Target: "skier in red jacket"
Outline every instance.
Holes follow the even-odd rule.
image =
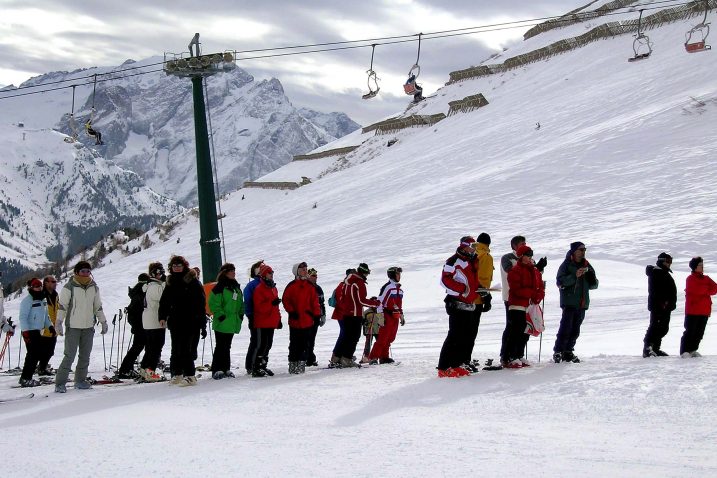
[[[341,300],[338,305],[343,313],[343,327],[335,348],[335,353],[340,359],[340,367],[361,367],[353,358],[361,332],[363,320],[363,307],[377,307],[381,304],[376,298],[368,298],[366,288],[367,276],[371,273],[367,263],[360,263],[355,272],[348,275],[343,284]]]
[[[293,266],[295,279],[286,286],[282,298],[283,305],[289,316],[288,322],[290,329],[289,354],[289,374],[295,374],[305,373],[309,340],[314,325],[321,315],[321,311],[316,290],[312,283],[308,281],[308,269],[305,261]]]
[[[267,368],[269,352],[273,343],[274,330],[282,328],[279,306],[281,302],[276,286],[273,280],[273,268],[263,263],[259,270],[260,281],[252,294],[254,325],[256,330],[257,340],[256,356],[252,362],[253,364],[252,377],[274,376],[273,372]]]
[[[689,266],[692,272],[686,279],[685,329],[681,340],[680,353],[682,358],[697,357],[701,356],[697,350],[703,337],[707,321],[711,314],[712,306],[711,296],[717,294],[717,284],[708,276],[703,273],[704,265],[702,257],[694,257],[689,261]]]

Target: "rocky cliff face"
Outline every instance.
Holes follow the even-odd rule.
[[[86,96],[74,116],[81,130],[80,141],[89,146],[95,141],[84,133],[84,124],[94,106],[94,125],[102,134],[106,145],[96,148],[100,153],[118,164],[139,174],[151,188],[186,205],[196,204],[195,148],[192,88],[190,80],[177,78],[157,73],[98,83],[94,97]],[[245,181],[255,179],[291,161],[293,155],[302,154],[355,130],[360,126],[343,113],[321,113],[303,108],[296,109],[286,96],[279,80],[275,79],[256,81],[247,71],[237,68],[231,71],[215,75],[206,80],[206,102],[211,128],[220,193],[236,190]],[[68,113],[57,121],[56,130],[72,134]],[[46,78],[58,79],[54,73]],[[45,81],[35,78],[34,83]]]

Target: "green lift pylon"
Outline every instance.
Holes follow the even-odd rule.
[[[204,283],[214,281],[218,273],[222,261],[215,192],[212,173],[211,152],[210,152],[203,84],[205,77],[235,68],[235,52],[229,51],[201,56],[199,45],[199,34],[196,33],[189,45],[189,55],[169,53],[165,53],[164,58],[163,69],[167,75],[192,78],[197,170],[200,231],[200,243],[202,263],[202,278]],[[192,50],[192,46],[196,46],[196,53]]]

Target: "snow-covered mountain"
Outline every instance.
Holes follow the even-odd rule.
[[[32,269],[44,265],[48,260],[57,261],[80,246],[91,244],[102,236],[121,227],[146,229],[181,212],[183,208],[174,201],[158,194],[146,186],[138,175],[102,158],[97,152],[78,143],[65,143],[66,136],[53,130],[22,127],[18,125],[0,124],[0,143],[4,152],[0,159],[0,255],[3,260],[15,260]]]
[[[75,121],[81,131],[94,105],[95,111],[93,124],[103,135],[106,145],[96,148],[100,153],[120,166],[138,173],[151,188],[186,205],[196,204],[196,160],[191,81],[166,75],[157,69],[161,59],[153,56],[138,63],[130,60],[115,68],[96,68],[66,72],[53,72],[33,78],[20,86],[42,86],[50,83],[76,78],[79,85],[75,90]],[[213,142],[220,193],[234,191],[246,181],[255,179],[291,161],[293,155],[302,154],[355,130],[360,126],[342,113],[323,113],[294,107],[286,96],[279,80],[274,78],[258,81],[245,70],[237,68],[208,78],[206,103],[214,133]],[[32,127],[51,127],[71,135],[70,117],[72,97],[71,88],[47,93],[3,100],[0,121],[23,122]],[[90,146],[95,141],[82,132],[79,140]],[[95,89],[92,79],[79,79],[97,74],[99,78]],[[156,72],[134,76],[130,75],[152,70]]]
[[[22,402],[0,409],[0,430],[27,461],[40,433],[49,459],[32,461],[38,474],[81,472],[98,462],[109,477],[127,474],[127,446],[150,451],[159,437],[171,436],[176,449],[223,449],[228,432],[242,434],[229,459],[216,453],[144,454],[131,462],[142,473],[235,474],[237,469],[258,476],[501,476],[716,476],[713,398],[717,392],[717,328],[710,319],[700,349],[704,358],[678,358],[685,299],[683,291],[690,257],[702,254],[707,275],[717,276],[715,245],[717,191],[710,177],[717,155],[717,90],[714,52],[685,53],[684,35],[700,18],[666,23],[648,32],[655,49],[650,58],[632,64],[632,35],[618,35],[518,68],[448,85],[410,111],[419,114],[448,113],[448,102],[483,93],[490,103],[474,111],[453,114],[431,126],[418,126],[382,135],[356,132],[320,150],[356,146],[352,152],[289,164],[260,179],[266,181],[313,180],[296,190],[242,189],[223,202],[226,257],[242,271],[261,257],[274,268],[280,291],[291,279],[291,265],[304,260],[317,269],[327,297],[349,267],[369,263],[368,294],[377,294],[388,266],[403,266],[405,324],[390,351],[402,365],[348,370],[311,370],[301,377],[290,376],[286,369],[287,327],[276,331],[270,363],[277,376],[255,380],[242,375],[233,380],[211,381],[202,376],[198,386],[181,389],[160,384],[105,388]],[[544,337],[529,341],[528,357],[535,365],[516,371],[483,372],[461,380],[436,379],[436,362],[448,327],[439,279],[443,264],[464,234],[490,233],[496,268],[513,235],[524,234],[538,256],[547,255]],[[561,316],[554,277],[571,241],[586,243],[587,256],[599,277],[576,349],[582,364],[546,364]],[[182,220],[150,235],[153,246],[94,271],[108,311],[127,305],[126,289],[152,260],[168,261],[172,253],[184,254],[192,264],[200,264],[197,219],[185,213]],[[646,267],[664,250],[672,253],[679,301],[662,348],[673,356],[642,360],[642,340],[648,324]],[[583,33],[600,23],[635,18],[636,11],[582,22],[536,35],[491,61],[504,60]],[[473,358],[497,357],[505,321],[503,306],[494,298],[494,308],[482,316]],[[316,352],[321,363],[328,361],[340,327],[331,319],[318,332]],[[249,335],[245,327],[232,343],[232,366],[242,369]],[[103,375],[103,349],[97,337],[90,368],[93,375]],[[84,462],[64,452],[68,444],[83,444]],[[17,314],[18,299],[6,306],[7,314]],[[10,468],[9,476],[24,476],[25,469]],[[236,278],[244,285],[248,274],[239,271]],[[6,387],[17,380],[7,377],[0,380]]]

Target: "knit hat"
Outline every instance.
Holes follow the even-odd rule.
[[[312,277],[316,277],[317,275],[317,270],[315,268],[312,268],[308,269],[308,276]]]
[[[458,248],[472,247],[472,245],[476,242],[474,238],[470,236],[465,236],[461,238]]]
[[[699,264],[703,263],[703,259],[702,258],[698,256],[699,257],[694,257],[689,261],[689,265],[690,269],[694,272],[697,267],[699,266]]]
[[[298,275],[298,269],[303,267],[307,267],[307,263],[306,262],[303,262],[292,265],[292,269],[293,274],[296,278]]]
[[[532,256],[533,254],[533,250],[528,246],[524,244],[524,245],[520,246],[516,251],[516,256],[520,258],[521,257],[525,255]]]
[[[486,245],[490,245],[491,241],[490,237],[487,233],[483,232],[477,237],[477,242]]]
[[[138,276],[137,281],[140,282],[147,282],[150,280],[150,276],[146,273],[140,273]]]
[[[73,270],[75,274],[79,274],[79,271],[83,269],[89,269],[91,270],[92,268],[89,262],[81,260],[75,265]]]
[[[370,274],[371,272],[368,265],[365,263],[360,263],[356,270],[357,270],[358,273],[366,275]]]
[[[160,262],[153,262],[149,264],[148,268],[148,272],[150,276],[154,276],[158,273],[165,273],[164,268]]]
[[[585,244],[581,242],[577,241],[570,244],[570,253],[572,254],[577,250],[582,247],[585,247]]]
[[[264,264],[262,264],[259,269],[259,277],[265,277],[265,275],[269,274],[274,272],[272,268],[268,265]]]
[[[27,282],[29,288],[39,287],[43,287],[42,281],[40,279],[36,278],[33,278]]]
[[[671,264],[673,260],[672,256],[665,252],[663,252],[659,254],[657,258],[657,262],[656,262],[658,266],[662,266],[660,265],[665,262],[670,262]]]

